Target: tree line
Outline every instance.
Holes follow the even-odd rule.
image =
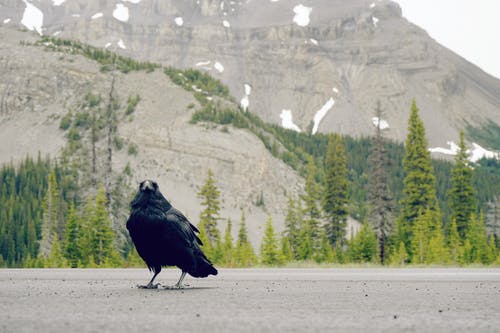
[[[346,236],[348,216],[357,208],[352,204],[353,185],[347,153],[349,146],[344,138],[336,134],[329,135],[322,164],[311,153],[307,157],[304,174],[305,182],[304,192],[297,197],[290,196],[285,214],[285,227],[282,233],[276,234],[271,216],[263,221],[264,231],[260,249],[254,249],[248,236],[245,212],[242,211],[236,240],[232,238],[233,220],[220,218],[220,195],[213,173],[209,170],[206,180],[199,192],[202,208],[198,225],[205,252],[216,264],[232,267],[245,267],[257,265],[281,265],[291,261],[311,261],[319,263],[334,263],[365,262],[400,265],[405,264],[447,264],[462,265],[474,263],[488,264],[499,263],[497,234],[486,232],[486,217],[480,208],[474,177],[478,169],[471,166],[467,159],[464,134],[460,134],[459,149],[452,167],[445,208],[449,211],[444,219],[438,196],[438,184],[435,174],[435,165],[430,158],[423,123],[413,100],[408,126],[408,134],[401,161],[403,178],[400,199],[393,196],[394,179],[390,174],[391,155],[382,129],[377,125],[369,150],[369,168],[366,180],[366,213],[357,215],[362,224],[361,229],[350,237]],[[35,160],[28,157],[15,168],[11,163],[0,168],[0,265],[12,267],[105,267],[144,266],[126,235],[112,225],[112,208],[104,185],[98,184],[97,191],[86,191],[84,196],[70,163],[58,163],[39,157]],[[379,118],[383,115],[378,105],[376,113]],[[261,207],[265,208],[264,198],[261,193]]]
[[[437,182],[425,135],[425,129],[415,101],[413,100],[408,125],[408,134],[402,159],[403,180],[400,200],[396,200],[391,192],[390,161],[382,129],[376,125],[369,156],[370,165],[367,184],[367,211],[359,232],[346,239],[346,224],[349,213],[349,181],[345,147],[341,136],[334,134],[329,135],[325,158],[322,184],[318,180],[317,163],[309,156],[306,169],[304,193],[297,198],[289,197],[285,220],[285,228],[281,236],[275,233],[271,217],[267,219],[261,245],[260,260],[261,264],[278,265],[291,261],[309,261],[333,263],[365,262],[398,265],[411,264],[426,264],[455,265],[500,263],[498,233],[487,233],[484,216],[478,204],[474,181],[474,170],[468,159],[463,132],[460,133],[458,152],[451,170],[450,181],[451,185],[446,192],[448,215],[443,218],[437,195]],[[214,185],[213,175],[209,170],[209,177],[201,194],[207,199],[202,202],[206,207],[200,218],[200,224],[206,248],[216,262],[226,263],[224,249],[230,249],[229,242],[224,247],[217,228],[219,206],[218,191]],[[378,103],[375,115],[381,120],[382,112]],[[232,226],[229,222],[226,232]]]

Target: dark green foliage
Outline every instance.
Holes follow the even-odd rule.
[[[78,267],[78,262],[81,258],[81,252],[79,239],[81,230],[80,229],[80,223],[76,214],[75,207],[72,202],[69,209],[65,230],[65,236],[63,246],[64,255],[67,260],[72,268]]]
[[[240,225],[235,251],[235,265],[239,267],[249,267],[258,263],[258,259],[255,253],[248,237],[246,226],[246,221],[244,211],[242,211]]]
[[[126,115],[128,115],[132,114],[135,110],[136,107],[140,100],[140,96],[138,95],[134,95],[136,96],[129,96],[127,102],[127,106],[125,112]]]
[[[42,36],[40,40],[34,44],[40,46],[45,46],[46,49],[58,52],[62,52],[68,54],[79,54],[96,61],[101,65],[101,71],[109,71],[116,67],[116,69],[124,73],[127,73],[131,71],[140,71],[144,70],[149,72],[160,67],[160,65],[148,62],[139,62],[130,58],[117,55],[108,50],[105,50],[91,46],[75,41],[62,39],[46,36]]]
[[[138,147],[135,143],[131,142],[128,144],[128,148],[127,151],[128,155],[131,155],[136,156],[138,153]]]
[[[60,129],[65,130],[69,129],[73,121],[73,117],[71,113],[67,113],[63,118],[62,116],[59,127]]]
[[[113,139],[114,147],[117,149],[115,150],[120,150],[122,149],[124,144],[123,140],[120,136],[116,135],[115,135]]]
[[[283,263],[283,260],[279,246],[279,243],[276,235],[274,229],[272,222],[272,218],[269,216],[266,222],[264,233],[261,246],[261,262],[266,265],[278,265]]]
[[[476,128],[471,126],[467,126],[466,131],[467,131],[467,135],[470,139],[472,141],[476,142],[485,147],[496,150],[500,150],[500,126],[494,122],[490,120],[482,126],[480,128]]]
[[[412,101],[411,112],[408,124],[408,133],[405,146],[405,155],[403,159],[403,168],[405,175],[404,182],[403,196],[400,203],[401,207],[401,213],[400,217],[405,236],[407,250],[410,250],[410,244],[413,232],[413,224],[420,212],[424,212],[428,209],[435,211],[439,211],[439,207],[436,192],[436,181],[433,166],[427,146],[427,142],[423,123],[418,114],[419,111],[414,100]]]
[[[472,180],[473,178],[473,170],[468,164],[463,132],[460,133],[459,150],[456,156],[454,165],[451,176],[452,186],[449,193],[450,203],[450,208],[452,212],[451,219],[455,220],[457,225],[457,230],[461,238],[465,240],[466,233],[468,229],[470,219],[472,214],[476,212],[477,207],[476,206],[475,193]]]
[[[349,241],[349,255],[350,259],[354,262],[375,262],[378,257],[378,246],[377,237],[374,231],[370,225],[365,222],[360,230],[353,239]]]
[[[43,204],[47,191],[49,174],[52,172],[58,185],[60,202],[59,209],[60,215],[56,220],[61,221],[67,210],[67,201],[74,197],[74,185],[67,177],[67,171],[56,165],[52,165],[49,159],[42,159],[39,155],[38,159],[34,160],[28,157],[16,167],[11,164],[3,165],[0,169],[0,253],[5,264],[11,267],[15,267],[23,265],[28,256],[33,260],[38,257],[39,242],[41,238],[43,211]],[[56,225],[54,230],[61,232]]]
[[[326,158],[325,169],[325,182],[323,198],[323,210],[326,216],[327,221],[325,227],[328,238],[332,246],[344,244],[346,231],[345,229],[346,225],[348,198],[347,196],[348,184],[346,162],[346,158],[342,141],[340,135],[331,134],[329,139]]]
[[[207,99],[203,96],[217,96],[229,99],[229,89],[218,80],[209,75],[208,73],[193,69],[181,70],[171,67],[166,67],[163,72],[169,76],[172,81],[176,84],[183,87],[186,90],[196,92],[194,96],[198,95],[197,99],[205,105]],[[201,89],[202,92],[196,91]]]
[[[220,218],[219,214],[220,210],[220,193],[216,186],[214,176],[212,171],[208,168],[208,174],[205,182],[198,193],[198,197],[202,199],[201,205],[205,207],[200,214],[200,224],[205,228],[208,238],[209,243],[213,248],[220,240],[220,234],[218,230],[217,223]]]

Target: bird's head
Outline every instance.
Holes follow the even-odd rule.
[[[131,209],[138,209],[146,207],[150,205],[156,206],[166,211],[166,210],[170,209],[171,205],[162,194],[159,189],[158,183],[152,180],[145,180],[140,183],[138,191],[131,203]]]
[[[158,190],[158,185],[155,181],[149,180],[145,180],[141,182],[139,187],[139,191],[144,193],[147,192],[157,192]]]

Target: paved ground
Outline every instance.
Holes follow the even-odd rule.
[[[137,283],[146,283],[151,276],[146,269],[14,270],[0,270],[0,332],[200,332],[274,332],[278,331],[291,332],[338,331],[371,332],[430,331],[500,332],[500,269],[269,269],[221,270],[218,276],[205,279],[185,278],[191,287],[184,290],[142,290],[135,287]],[[179,270],[169,269],[160,274],[159,281],[166,285],[175,283],[179,274]]]

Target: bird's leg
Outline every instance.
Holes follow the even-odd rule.
[[[165,287],[165,289],[173,290],[176,289],[183,289],[189,285],[185,284],[187,285],[182,284],[182,282],[187,272],[183,271],[180,277],[180,278],[176,284],[172,286]]]
[[[144,286],[145,285],[138,285],[139,288],[146,289],[157,289],[159,285],[160,284],[153,284],[153,282],[156,277],[160,272],[161,271],[155,271],[154,275],[148,284]]]
[[[185,270],[184,272],[183,270],[179,280],[174,286],[174,287],[178,289],[183,289],[185,287],[182,283],[183,280],[186,274]]]

